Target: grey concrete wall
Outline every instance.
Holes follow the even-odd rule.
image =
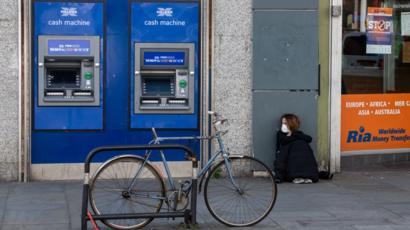
[[[212,15],[213,26],[212,55],[212,96],[213,103],[212,108],[220,113],[230,121],[230,130],[225,139],[227,146],[232,154],[250,154],[252,150],[252,142],[251,115],[252,108],[251,89],[252,45],[251,41],[252,25],[252,0],[213,0]]]
[[[0,28],[0,100],[0,181],[9,180],[17,180],[18,164],[18,94],[19,93],[18,86],[18,1],[14,0],[0,0]]]

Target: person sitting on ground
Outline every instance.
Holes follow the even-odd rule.
[[[300,122],[297,116],[293,114],[284,114],[281,118],[282,125],[280,130],[277,133],[277,137],[276,158],[274,164],[275,173],[277,182],[279,183],[283,181],[292,181],[295,183],[308,183],[317,182],[319,178],[318,167],[313,151],[309,144],[313,139],[308,135],[299,130]]]

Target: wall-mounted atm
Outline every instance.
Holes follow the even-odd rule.
[[[100,38],[97,36],[38,36],[38,42],[39,46],[38,53],[38,102],[39,106],[96,106],[100,105],[100,54]]]
[[[200,35],[199,26],[200,10],[199,1],[186,0],[168,1],[146,0],[131,0],[130,33],[131,63],[130,80],[131,78],[130,129],[148,129],[152,127],[174,130],[199,130],[199,88],[200,80],[199,49]]]
[[[104,50],[105,37],[104,22],[104,0],[88,1],[79,0],[61,1],[51,1],[35,0],[33,4],[33,68],[32,72],[33,100],[33,131],[39,131],[43,130],[61,132],[81,130],[102,130],[104,126],[104,97],[103,92],[105,59]]]
[[[134,94],[136,99],[134,101],[134,111],[137,115],[146,113],[153,114],[192,114],[194,111],[194,79],[195,75],[194,54],[194,44],[188,43],[135,43],[135,73],[135,77]]]

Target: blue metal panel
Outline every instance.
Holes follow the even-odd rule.
[[[60,130],[33,130],[32,139],[32,164],[57,163],[82,163],[90,150],[98,146],[107,145],[146,144],[152,139],[151,133],[147,130],[129,130],[129,122],[130,106],[130,101],[129,58],[129,29],[126,25],[128,24],[128,10],[129,4],[127,0],[108,0],[103,3],[99,3],[87,4],[88,8],[92,11],[98,6],[98,9],[104,8],[100,5],[105,4],[106,12],[105,18],[106,22],[106,60],[104,60],[107,64],[105,78],[104,110],[105,122],[103,130],[96,130],[80,131],[72,130],[68,131]],[[199,135],[199,129],[184,130],[178,129],[157,130],[161,136],[184,136]],[[65,109],[56,107],[49,111],[50,116],[40,121],[45,124],[48,119],[48,122],[55,123],[54,116],[59,116],[61,121],[59,128],[65,122],[59,109]],[[80,3],[76,4],[59,2],[55,3],[42,3],[34,3],[36,16],[39,12],[39,5],[44,5],[41,12],[47,11],[47,6],[54,8],[54,4],[70,5],[86,4]],[[173,161],[184,160],[182,152],[167,151],[167,159]],[[195,151],[199,160],[199,142],[185,141],[173,142],[187,145]],[[90,28],[81,32],[85,35],[93,35],[103,33],[103,29],[96,31]],[[52,31],[46,34],[73,35],[79,35],[66,28],[63,34],[56,31]],[[89,117],[89,114],[81,113],[76,110],[77,116],[77,122],[88,123],[84,121],[78,121],[85,117]],[[42,28],[37,28],[35,36],[47,32]],[[117,152],[108,155],[104,158],[98,158],[97,161],[102,161],[115,154],[121,154]],[[40,23],[36,27],[48,26]],[[154,160],[159,160],[159,156],[154,156]],[[191,127],[197,127],[197,120],[194,125]],[[39,109],[35,112],[41,112],[44,110]],[[98,116],[91,116],[98,120]],[[38,77],[35,75],[33,81]],[[198,14],[194,16],[198,19]],[[80,108],[79,109],[86,110],[86,108]],[[67,119],[72,119],[67,115]],[[38,18],[43,22],[42,18]],[[183,118],[180,122],[184,122]]]
[[[199,48],[199,4],[196,2],[145,2],[135,2],[131,4],[131,62],[134,63],[134,42],[153,43],[195,43],[195,106],[193,114],[175,114],[171,115],[163,114],[134,114],[134,92],[131,90],[131,95],[130,124],[131,128],[145,128],[158,127],[156,128],[194,129],[198,129],[199,103],[199,58],[198,54]],[[131,89],[134,87],[134,65],[131,63]],[[158,9],[169,9],[170,14],[164,16]],[[168,24],[162,24],[159,22],[164,21],[172,22]]]
[[[34,102],[33,100],[34,114],[34,130],[95,130],[103,128],[103,103],[99,106],[95,107],[48,107],[38,106],[38,61],[37,57],[38,51],[38,35],[53,35],[100,36],[101,40],[100,60],[100,65],[104,67],[103,46],[103,3],[80,3],[58,2],[48,3],[50,2],[34,2],[34,31],[33,90]],[[100,101],[103,101],[103,79],[100,82]],[[100,71],[100,76],[104,78],[102,67]]]
[[[40,132],[33,135],[32,144],[32,164],[45,163],[83,163],[87,155],[93,148],[105,145],[112,145],[147,144],[152,138],[151,132],[139,130],[138,132],[130,132],[127,130],[122,130],[118,129],[105,132],[68,132],[64,133],[60,132]],[[184,154],[179,151],[167,151],[166,156],[167,160],[174,161],[179,161],[184,160]],[[187,136],[195,134],[191,131],[181,131],[177,133],[174,131],[159,131],[159,134],[163,136],[169,136],[180,135]],[[186,145],[194,150],[199,158],[198,147],[199,147],[198,142],[192,141],[180,141],[178,142],[167,142],[170,143],[176,143]],[[112,154],[108,154],[102,158],[97,158],[98,161],[103,161],[114,155],[123,154],[126,152],[113,152]],[[161,159],[160,158],[157,153],[154,153],[152,160],[156,161]],[[139,154],[143,154],[141,151]]]

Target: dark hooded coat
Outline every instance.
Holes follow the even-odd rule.
[[[284,132],[278,131],[277,136],[277,140],[276,159],[274,163],[276,178],[281,181],[291,181],[296,178],[310,179],[314,182],[318,181],[319,176],[317,163],[312,149],[309,144],[313,140],[310,136],[303,133],[304,132],[298,131],[294,132],[291,136],[287,136]]]

